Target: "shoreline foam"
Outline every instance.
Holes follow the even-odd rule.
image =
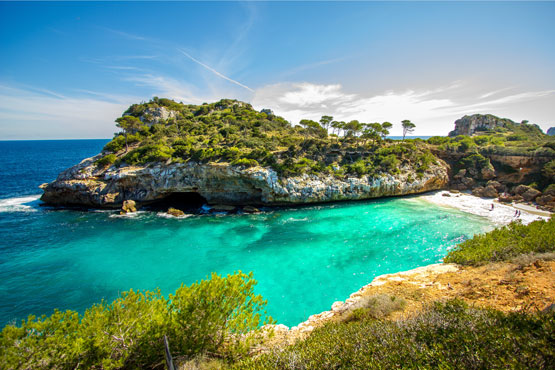
[[[36,195],[29,195],[25,196],[0,199],[0,212],[34,212],[39,203],[40,194]]]

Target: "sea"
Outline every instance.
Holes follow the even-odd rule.
[[[182,284],[190,284],[207,277],[213,272],[226,275],[237,271],[252,272],[258,283],[254,291],[268,300],[267,311],[278,323],[294,326],[315,314],[329,309],[335,301],[343,301],[378,275],[397,272],[439,262],[451,248],[476,234],[491,230],[495,226],[485,218],[428,203],[417,196],[288,208],[271,209],[259,214],[208,214],[176,219],[160,212],[138,212],[130,216],[120,216],[117,211],[85,211],[45,207],[41,202],[39,185],[54,180],[59,172],[100,151],[108,140],[60,140],[56,141],[0,141],[0,326],[16,322],[30,315],[49,315],[56,309],[82,312],[95,303],[114,300],[122,291],[160,289],[165,296],[172,293]]]

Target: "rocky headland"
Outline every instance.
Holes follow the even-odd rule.
[[[206,200],[207,204],[216,205],[221,204],[238,206],[253,205],[289,205],[348,200],[354,200],[413,194],[444,188],[448,183],[448,166],[443,163],[433,166],[419,178],[409,178],[412,172],[410,168],[404,168],[400,174],[358,178],[352,177],[338,179],[332,176],[306,174],[290,177],[280,177],[272,168],[234,166],[227,163],[159,163],[147,166],[127,166],[119,168],[111,167],[99,170],[94,163],[99,157],[93,157],[85,160],[78,165],[60,174],[56,181],[43,186],[44,194],[41,199],[48,204],[57,205],[72,205],[99,208],[120,208],[125,200],[131,199],[140,204],[147,205],[175,194],[181,194],[185,197],[196,194]]]
[[[116,122],[124,129],[97,156],[89,158],[61,173],[54,182],[40,186],[45,192],[40,200],[50,205],[95,208],[121,208],[127,200],[135,202],[132,208],[123,207],[125,211],[157,204],[175,208],[206,204],[231,210],[242,207],[290,205],[408,195],[443,189],[467,190],[480,197],[497,198],[504,202],[533,202],[549,211],[555,209],[555,186],[550,187],[555,171],[555,151],[552,144],[536,125],[515,122],[490,115],[471,115],[457,120],[449,138],[395,142],[384,138],[387,128],[378,124],[344,123],[333,121],[304,121],[304,127],[293,126],[267,109],[256,113],[248,103],[225,100],[208,105],[186,106],[163,98],[131,107]],[[535,147],[523,148],[521,142]],[[520,145],[509,147],[514,141]]]

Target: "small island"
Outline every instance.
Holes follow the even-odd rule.
[[[48,205],[99,208],[122,208],[127,211],[146,206],[180,209],[192,209],[207,204],[222,210],[253,209],[257,206],[298,205],[302,204],[408,195],[443,189],[470,190],[477,196],[496,198],[504,202],[521,201],[532,202],[548,211],[555,208],[555,139],[543,133],[539,127],[525,121],[518,123],[491,115],[476,114],[458,119],[449,137],[432,137],[426,140],[405,138],[415,127],[408,119],[402,122],[404,136],[401,141],[387,138],[392,123],[339,122],[325,115],[318,121],[302,120],[295,126],[266,108],[258,112],[248,103],[226,99],[211,104],[188,105],[155,96],[150,102],[132,105],[116,122],[121,129],[99,154],[85,160],[60,174],[54,182],[42,185],[44,193],[41,199]]]

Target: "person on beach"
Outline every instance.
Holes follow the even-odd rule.
[[[518,215],[518,210],[515,210],[514,218],[515,217],[519,216]]]
[[[493,211],[494,209],[494,205],[492,202],[490,211]]]

